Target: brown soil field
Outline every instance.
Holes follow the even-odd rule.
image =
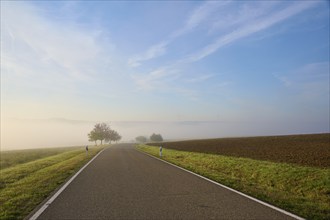
[[[272,161],[275,162],[299,164],[299,165],[319,167],[330,167],[330,133],[326,133],[324,134],[292,135],[284,136],[245,137],[243,138],[224,138],[214,139],[194,140],[173,142],[151,143],[148,145],[161,145],[165,148],[186,151],[208,153],[239,157],[252,158],[252,159]]]

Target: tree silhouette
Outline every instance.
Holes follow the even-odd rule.
[[[160,135],[162,134],[157,134],[153,133],[150,137],[150,140],[154,142],[162,142],[163,140],[162,136]]]

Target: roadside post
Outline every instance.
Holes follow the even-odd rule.
[[[159,156],[162,157],[162,146],[160,146],[159,151]]]

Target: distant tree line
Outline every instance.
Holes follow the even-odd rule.
[[[162,136],[160,135],[162,134],[157,134],[153,133],[150,137],[149,140],[153,142],[162,142],[163,140]],[[139,136],[135,138],[136,141],[140,143],[146,143],[148,141],[147,137],[143,136]]]
[[[105,123],[96,123],[92,131],[88,134],[89,141],[91,142],[95,142],[96,146],[98,139],[101,143],[102,146],[104,140],[105,143],[110,143],[111,145],[111,141],[113,141],[117,142],[117,141],[121,140],[122,137],[119,135],[117,131],[110,129],[110,126]]]

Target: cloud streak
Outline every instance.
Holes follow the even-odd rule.
[[[273,75],[287,88],[298,92],[299,95],[305,100],[309,100],[318,99],[326,96],[329,100],[329,69],[330,67],[329,62],[319,62],[315,63],[310,63],[296,69],[285,75]]]
[[[207,80],[215,76],[214,74],[203,74],[199,76],[198,77],[186,79],[186,82],[191,83],[199,83]]]
[[[17,78],[16,80],[30,76],[38,78],[47,82],[51,82],[52,85],[68,82],[79,81],[88,81],[93,79],[95,75],[95,69],[100,68],[100,60],[105,62],[109,57],[104,57],[103,48],[109,49],[110,45],[98,43],[102,40],[102,33],[98,30],[84,30],[73,23],[64,26],[58,23],[49,21],[48,18],[42,15],[41,11],[30,4],[17,4],[14,2],[4,2],[2,11],[6,16],[1,22],[3,28],[1,36],[3,42],[7,43],[3,45],[2,50],[4,55],[1,59],[2,63],[1,68],[3,73],[7,73],[14,74]]]
[[[194,10],[188,17],[183,28],[173,32],[168,39],[158,44],[153,46],[142,56],[134,60],[130,60],[131,66],[137,66],[141,65],[141,61],[149,60],[165,54],[166,51],[170,51],[168,45],[177,38],[183,35],[188,34],[193,31],[198,27],[203,25],[209,28],[209,33],[218,31],[224,33],[212,43],[208,44],[201,49],[191,53],[182,58],[177,60],[170,66],[165,67],[161,66],[152,71],[147,74],[132,77],[138,87],[143,89],[151,90],[155,88],[162,88],[166,84],[175,80],[181,80],[180,77],[183,73],[182,69],[185,65],[199,61],[211,55],[223,47],[229,45],[252,35],[270,28],[318,4],[318,2],[311,1],[295,2],[288,5],[281,5],[277,2],[259,2],[255,5],[247,4],[242,6],[238,13],[232,11],[219,13],[221,8],[233,2],[227,1],[225,2],[206,2]],[[187,80],[183,78],[183,82],[194,83],[205,81],[211,78],[209,73],[205,73]],[[156,77],[154,73],[165,69],[161,75]],[[173,72],[176,72],[176,77],[173,78]],[[210,17],[216,17],[211,21]],[[152,86],[156,84],[163,86]],[[205,39],[212,39],[211,36]],[[192,48],[195,48],[193,44]],[[180,89],[185,90],[185,88]]]
[[[207,1],[193,11],[187,19],[184,26],[182,28],[175,31],[170,35],[170,39],[173,40],[176,38],[188,33],[192,31],[196,28],[201,25],[206,21],[207,21],[209,17],[219,10],[221,8],[229,4],[232,1],[223,1],[219,2],[215,1]]]
[[[155,89],[161,89],[165,87],[165,82],[169,82],[174,80],[178,78],[180,74],[175,70],[169,67],[162,67],[148,73],[148,74],[141,76],[132,75],[133,80],[135,80],[135,82],[140,90],[149,91]]]
[[[188,56],[185,62],[195,62],[200,60],[212,54],[222,47],[230,44],[238,40],[271,27],[272,26],[285,20],[303,11],[312,7],[318,3],[314,1],[305,1],[301,2],[296,2],[288,7],[278,12],[271,14],[270,16],[264,17],[258,21],[254,21],[250,23],[246,24],[234,31],[230,33],[220,37],[214,42],[210,44],[205,47],[200,51],[192,55]]]
[[[167,50],[168,45],[174,41],[177,38],[190,32],[202,24],[211,14],[215,12],[221,7],[229,3],[231,1],[223,1],[219,2],[213,1],[207,1],[200,6],[195,9],[188,17],[183,27],[171,33],[167,39],[157,44],[153,45],[146,51],[138,55],[136,55],[128,60],[128,65],[132,67],[136,67],[140,66],[143,61],[147,61],[156,58],[165,54]]]
[[[169,42],[170,41],[165,41],[158,44],[151,46],[147,51],[142,54],[136,56],[132,58],[130,58],[128,62],[129,66],[133,67],[137,67],[141,65],[141,62],[149,60],[157,57],[162,55],[166,53],[166,47]]]

